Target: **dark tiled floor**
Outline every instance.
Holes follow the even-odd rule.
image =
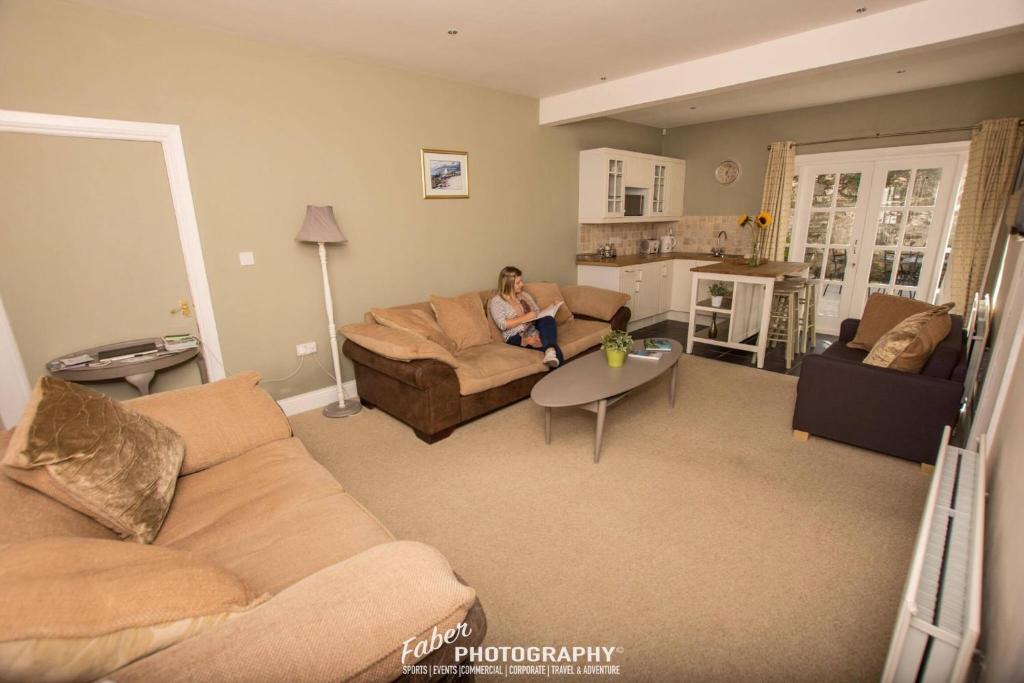
[[[664,321],[635,330],[631,333],[634,338],[665,337],[677,340],[685,346],[687,337],[688,323],[673,321]],[[694,346],[693,355],[720,360],[726,362],[745,365],[757,369],[752,362],[753,353],[697,343]],[[764,370],[798,376],[803,355],[796,355],[791,369],[787,370],[785,364],[785,352],[784,345],[780,344],[773,349],[769,344],[765,359]],[[811,353],[820,353],[837,340],[833,335],[818,334],[816,345]]]

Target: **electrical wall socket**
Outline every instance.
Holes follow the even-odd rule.
[[[315,354],[317,351],[317,346],[316,342],[308,342],[304,343],[296,344],[296,355],[299,357]]]

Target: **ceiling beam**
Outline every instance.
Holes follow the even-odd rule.
[[[910,5],[754,45],[539,99],[539,121],[541,125],[554,125],[615,114],[711,92],[733,89],[748,84],[798,73],[930,46],[964,40],[1024,25],[1024,2],[1017,0],[923,0]]]

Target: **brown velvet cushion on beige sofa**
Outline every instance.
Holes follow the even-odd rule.
[[[140,658],[215,626],[258,604],[266,598],[250,590],[239,578],[199,557],[160,547],[124,543],[120,541],[64,537],[43,539],[0,547],[0,680],[63,681],[94,680]]]
[[[527,283],[524,287],[525,291],[530,294],[542,309],[559,301],[565,302],[565,300],[560,288],[556,283],[548,282],[535,282]],[[556,323],[563,324],[571,320],[573,316],[567,305],[563,304],[556,313],[555,317]]]
[[[456,368],[459,364],[458,360],[448,351],[432,341],[411,332],[374,323],[362,323],[342,326],[339,330],[344,336],[356,343],[384,357],[405,362],[421,359],[434,359]]]
[[[440,327],[455,342],[458,352],[479,345],[490,343],[491,339],[488,321],[480,295],[476,291],[449,298],[431,296],[430,302]]]
[[[884,294],[873,294],[868,299],[854,339],[847,343],[847,347],[868,351],[872,349],[881,337],[911,315],[935,309],[933,305],[910,298]]]
[[[950,303],[911,315],[881,337],[862,362],[866,364],[896,369],[900,371],[918,373],[924,367],[937,345],[950,333],[951,321],[948,312],[955,304]]]
[[[185,441],[171,429],[155,420],[126,409],[102,394],[79,385],[44,376],[39,380],[22,418],[14,432],[3,460],[4,474],[98,521],[124,537],[148,544],[155,537],[169,508],[185,452]]]
[[[170,392],[163,392],[126,401],[123,406],[148,416],[170,427],[185,439],[186,453],[181,469],[182,475],[204,469],[266,443],[291,436],[291,428],[282,410],[269,394],[259,387],[261,375],[250,370],[210,384],[193,386]]]
[[[620,307],[624,306],[629,300],[629,295],[614,291],[585,285],[565,285],[561,290],[567,305],[572,313],[605,320],[611,320]]]
[[[446,335],[436,320],[432,312],[411,308],[392,308],[382,309],[371,309],[370,313],[375,322],[386,327],[403,330],[415,334],[444,348],[448,353],[453,354],[457,349],[455,342]]]

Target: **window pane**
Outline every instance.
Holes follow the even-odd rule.
[[[829,218],[830,214],[827,212],[812,212],[809,223],[807,237],[807,244],[825,244]]]
[[[904,236],[903,242],[904,246],[917,247],[925,247],[927,242],[928,234],[932,218],[932,211],[910,211]]]
[[[936,201],[937,193],[942,174],[942,168],[934,168],[930,169],[918,169],[914,184],[914,188],[912,201],[912,205],[919,206],[934,206]]]
[[[823,250],[819,248],[807,248],[805,251],[804,261],[811,264],[809,277],[813,279],[819,279],[821,274],[823,254]]]
[[[832,174],[817,176],[813,190],[812,207],[831,207],[833,203],[833,198],[835,191],[835,186],[836,176]]]
[[[856,205],[861,177],[861,173],[853,173],[849,174],[841,174],[836,202],[836,207],[851,207]]]
[[[903,206],[906,202],[908,188],[910,180],[911,169],[890,171],[887,175],[883,196],[882,206]]]
[[[832,244],[846,245],[850,243],[850,239],[855,213],[844,211],[838,211],[834,213],[832,234],[830,240]]]
[[[921,252],[904,252],[900,254],[899,265],[896,277],[896,285],[918,286],[920,277],[924,254]]]
[[[879,220],[875,244],[879,246],[888,246],[896,244],[899,236],[900,226],[900,222],[903,211],[890,211],[883,211]]]
[[[891,280],[893,263],[895,255],[895,251],[891,250],[875,250],[873,256],[870,271],[869,282],[874,283],[889,284]]]
[[[825,265],[825,278],[831,280],[843,280],[845,276],[845,271],[847,260],[847,251],[844,247],[840,249],[830,249],[828,253],[828,259]]]

